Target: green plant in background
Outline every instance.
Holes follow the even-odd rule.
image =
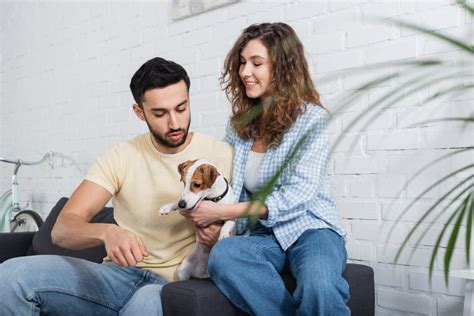
[[[394,21],[397,25],[423,33],[441,42],[456,48],[464,54],[463,60],[456,63],[442,58],[434,58],[411,61],[405,61],[386,63],[363,67],[353,72],[392,69],[396,66],[397,71],[383,75],[362,85],[344,97],[332,113],[332,117],[336,117],[349,108],[370,89],[378,87],[392,79],[396,78],[400,83],[394,86],[370,104],[367,110],[363,111],[350,122],[346,130],[357,124],[363,124],[362,129],[366,129],[370,124],[390,107],[399,103],[404,99],[421,91],[426,92],[427,96],[423,103],[425,105],[444,97],[455,96],[470,90],[474,88],[473,72],[474,68],[473,62],[474,46],[470,43],[408,22]],[[444,259],[444,274],[446,283],[448,283],[450,265],[455,245],[458,239],[461,225],[465,222],[466,230],[465,240],[466,254],[466,264],[470,263],[470,249],[474,208],[474,158],[473,161],[442,177],[429,186],[410,203],[401,213],[395,221],[389,233],[389,238],[394,228],[414,206],[417,202],[442,184],[448,184],[450,180],[456,182],[428,208],[410,230],[399,248],[394,261],[398,264],[401,255],[406,249],[408,242],[413,240],[416,233],[420,233],[413,248],[412,254],[431,228],[429,224],[423,231],[421,225],[431,215],[433,221],[439,220],[441,216],[449,216],[438,236],[432,252],[429,267],[430,281],[433,273],[435,260],[441,247],[446,247]],[[254,195],[254,201],[258,200],[264,202],[276,184],[283,171],[305,143],[306,134],[293,149],[284,165],[262,189]],[[444,155],[430,162],[420,169],[408,180],[407,184],[412,182],[424,172],[443,160],[465,153],[472,153],[474,146],[463,146],[462,148]],[[420,122],[411,127],[434,123],[453,122],[463,123],[468,129],[474,121],[474,111],[464,117],[448,117]],[[469,19],[474,17],[474,8],[463,1],[458,0],[457,4],[466,12]],[[333,149],[346,137],[343,132],[334,142]],[[447,245],[442,245],[443,238],[447,235],[448,230],[452,230],[447,238]],[[403,190],[396,195],[399,199]],[[455,177],[463,176],[460,180]],[[251,222],[255,223],[255,217]]]

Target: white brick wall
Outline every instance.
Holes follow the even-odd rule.
[[[395,65],[381,70],[346,73],[357,67],[382,62],[441,56],[457,62],[462,56],[456,49],[394,23],[393,18],[422,23],[453,36],[464,38],[473,21],[449,0],[324,0],[292,1],[288,0],[256,1],[246,0],[177,22],[171,21],[169,1],[101,1],[78,3],[68,1],[44,2],[0,1],[0,156],[36,159],[49,150],[63,152],[78,162],[77,168],[68,161],[57,161],[53,170],[47,165],[20,169],[21,199],[45,215],[59,196],[69,196],[93,160],[109,145],[145,131],[146,127],[131,112],[132,97],[128,87],[132,74],[144,62],[154,56],[170,58],[186,67],[192,80],[191,93],[193,129],[222,137],[230,107],[217,82],[225,55],[242,29],[251,23],[269,21],[285,21],[294,27],[305,46],[316,84],[327,107],[333,111],[344,93],[352,91],[368,80],[397,71]],[[432,288],[427,281],[428,263],[435,235],[429,234],[409,261],[407,253],[397,267],[393,263],[393,257],[404,236],[440,191],[432,192],[406,216],[387,240],[391,224],[422,188],[461,165],[472,161],[472,153],[455,157],[441,163],[415,181],[408,183],[408,179],[424,164],[455,149],[473,145],[472,130],[458,131],[453,124],[426,124],[419,128],[411,125],[422,120],[472,113],[473,93],[456,96],[430,106],[422,103],[433,91],[421,91],[395,104],[384,103],[372,104],[401,82],[397,76],[377,88],[367,91],[331,122],[330,131],[334,140],[362,110],[387,108],[368,128],[359,123],[343,133],[346,139],[336,148],[330,167],[332,188],[348,234],[347,246],[350,260],[371,265],[375,271],[377,315],[460,315],[462,311],[463,280],[451,279],[449,289],[445,288],[442,275],[442,258],[437,259]],[[0,191],[8,189],[11,167],[0,165]],[[464,267],[464,249],[461,241],[457,246],[452,265],[455,269]],[[444,214],[433,226],[439,231],[448,215]],[[384,23],[373,21],[374,16],[385,19]]]

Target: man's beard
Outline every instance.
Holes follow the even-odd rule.
[[[148,126],[149,130],[153,137],[155,141],[162,145],[166,147],[173,148],[179,147],[180,146],[185,143],[186,140],[188,135],[189,129],[191,123],[191,119],[190,117],[188,125],[186,129],[182,129],[170,130],[165,134],[167,135],[163,135],[154,130],[153,129],[148,122],[148,121],[145,116],[145,120]],[[174,132],[183,132],[183,136],[181,140],[176,143],[170,141],[165,137],[169,134]]]

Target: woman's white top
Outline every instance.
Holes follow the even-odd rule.
[[[260,171],[259,173],[261,163],[266,153],[262,153],[251,151],[250,150],[245,170],[244,186],[249,192],[253,193],[257,191],[261,188],[259,184],[259,177]]]

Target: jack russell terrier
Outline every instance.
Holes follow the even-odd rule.
[[[200,201],[205,200],[209,200],[218,203],[229,204],[234,203],[234,196],[231,188],[226,178],[219,173],[215,166],[204,160],[189,160],[178,165],[178,170],[181,176],[181,180],[184,184],[184,190],[179,200],[174,203],[167,204],[161,207],[159,211],[161,215],[166,215],[173,211],[181,210],[188,211],[193,211]],[[183,261],[177,271],[179,280],[186,280],[191,277],[198,278],[204,278],[209,277],[208,270],[208,258],[211,248],[197,241],[195,246],[187,257]],[[236,225],[235,221],[231,220],[226,220],[220,231],[219,240],[235,235]]]

